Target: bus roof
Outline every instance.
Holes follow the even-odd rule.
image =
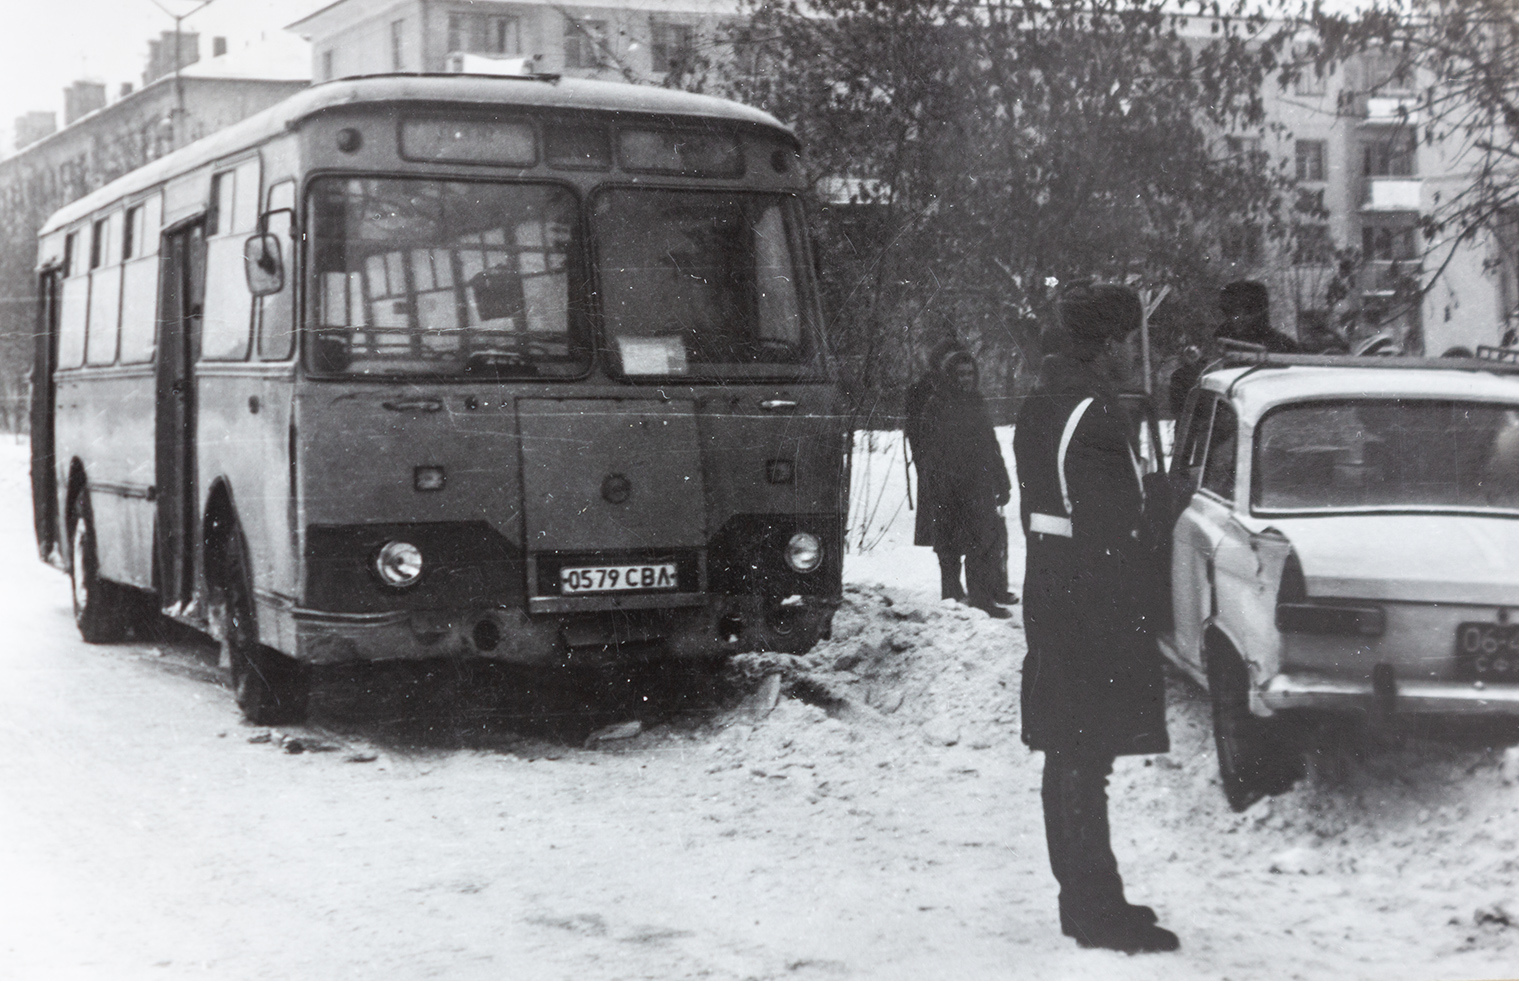
[[[404,103],[498,106],[712,118],[772,129],[794,137],[789,128],[765,111],[723,99],[651,86],[554,76],[510,77],[451,74],[395,74],[344,79],[313,86],[261,112],[136,169],[55,212],[38,234],[48,234],[115,201],[147,189],[181,173],[187,172],[260,143],[298,125],[301,120],[327,110],[369,104]]]

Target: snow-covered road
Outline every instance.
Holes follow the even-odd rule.
[[[1403,979],[1519,977],[1519,788],[1503,782],[1502,751],[1475,742],[1347,738],[1314,755],[1311,779],[1288,795],[1234,816],[1216,786],[1205,703],[1187,683],[1171,682],[1171,754],[1121,760],[1113,782],[1115,845],[1133,900],[1153,904],[1184,944],[1178,954],[1134,956],[1082,950],[1059,934],[1038,803],[1040,757],[1027,753],[1016,735],[1021,629],[936,599],[932,553],[912,547],[894,440],[883,437],[857,468],[855,541],[873,546],[845,566],[850,590],[833,639],[805,658],[744,656],[734,677],[784,679],[776,708],[707,697],[680,713],[650,712],[642,735],[588,749],[511,719],[412,709],[422,720],[403,728],[346,713],[337,694],[318,704],[313,727],[277,732],[242,725],[205,646],[187,641],[88,647],[72,628],[65,577],[37,563],[31,541],[24,447],[0,446],[0,581],[6,630],[0,649],[0,979],[311,979],[743,979],[754,978]]]

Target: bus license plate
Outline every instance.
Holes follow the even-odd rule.
[[[1457,656],[1469,676],[1479,679],[1498,681],[1519,681],[1519,624],[1502,625],[1493,623],[1462,623],[1457,629]]]
[[[561,593],[566,594],[596,593],[641,590],[674,590],[678,588],[676,563],[666,563],[568,567],[560,569]]]

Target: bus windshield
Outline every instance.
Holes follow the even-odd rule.
[[[311,198],[312,236],[308,323],[312,325],[308,364],[315,373],[345,375],[419,375],[469,377],[572,377],[588,369],[589,349],[571,299],[577,293],[570,256],[578,250],[575,196],[560,185],[377,178],[328,178],[315,182]]]
[[[791,198],[775,194],[659,189],[614,189],[597,196],[593,209],[593,230],[608,346],[623,376],[689,376],[731,378],[804,378],[818,374],[818,351],[807,323],[808,308],[799,284],[799,216]]]

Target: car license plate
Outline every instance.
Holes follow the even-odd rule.
[[[565,567],[560,570],[561,594],[599,593],[643,590],[674,590],[678,588],[677,567],[675,563],[660,563]]]
[[[1463,623],[1456,630],[1456,650],[1458,659],[1471,677],[1487,680],[1508,681],[1519,681],[1519,624]]]

